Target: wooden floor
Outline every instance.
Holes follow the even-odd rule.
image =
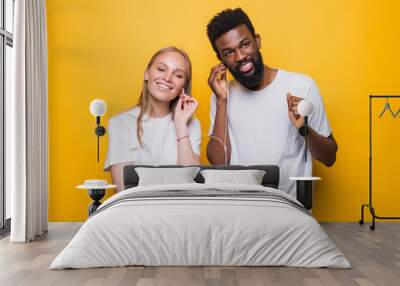
[[[330,269],[312,269],[281,267],[131,267],[76,270],[48,270],[49,264],[79,229],[82,223],[50,223],[48,234],[32,243],[22,244],[10,244],[8,237],[0,241],[0,286],[35,285],[69,286],[82,285],[135,285],[139,286],[162,285],[172,286],[187,285],[224,285],[228,286],[241,285],[336,285],[400,285],[400,223],[378,223],[376,231],[370,231],[367,225],[360,226],[356,223],[326,223],[322,225],[332,239],[344,253],[352,264],[353,268],[348,270]]]

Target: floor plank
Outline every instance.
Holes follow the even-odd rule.
[[[125,285],[148,286],[178,286],[182,285],[205,286],[215,286],[219,285],[236,286],[297,285],[313,286],[324,285],[384,286],[399,285],[400,261],[400,222],[383,222],[378,224],[376,231],[370,231],[368,226],[361,226],[356,223],[325,223],[321,224],[330,237],[344,253],[352,264],[353,269],[315,269],[280,267],[145,267],[141,266],[76,270],[65,270],[49,271],[48,267],[57,254],[62,250],[80,228],[81,223],[50,223],[48,233],[31,243],[10,243],[8,238],[0,240],[0,285],[4,286],[29,285],[65,285],[69,286],[78,285]]]

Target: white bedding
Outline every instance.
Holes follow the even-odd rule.
[[[233,266],[281,266],[351,268],[350,264],[313,217],[296,207],[274,198],[278,196],[299,204],[296,200],[280,191],[262,186],[230,184],[192,184],[135,187],[114,195],[101,205],[98,212],[87,220],[72,240],[50,265],[50,269],[103,267],[135,265],[156,266],[192,266],[196,265]],[[121,198],[147,191],[185,190],[205,193],[212,189],[220,191],[259,190],[267,192],[272,198],[267,200],[262,198],[229,196],[225,197],[193,197],[187,196],[167,198],[143,198],[119,201]]]

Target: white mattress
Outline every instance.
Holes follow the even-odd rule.
[[[294,206],[275,199],[251,198],[230,196],[226,197],[195,197],[188,196],[165,198],[147,198],[119,200],[124,197],[148,191],[186,190],[202,192],[212,189],[222,191],[257,190],[264,191],[271,195],[299,204],[296,200],[280,191],[262,186],[222,184],[182,184],[174,185],[137,187],[126,190],[111,197],[101,205],[98,212],[87,220],[72,240],[51,264],[50,269],[104,267],[136,265],[155,266],[278,266],[351,268],[350,264],[344,256],[312,216]]]

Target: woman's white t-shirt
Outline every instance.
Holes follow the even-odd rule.
[[[143,147],[140,144],[137,137],[137,121],[140,111],[140,107],[135,107],[127,111],[113,116],[109,121],[107,132],[108,132],[108,150],[104,168],[107,172],[113,164],[133,162],[135,164],[163,165],[172,164],[177,164],[177,140],[174,122],[172,118],[172,114],[162,117],[151,117],[144,115],[142,120],[143,134],[141,139]],[[200,156],[201,134],[201,128],[198,119],[192,119],[188,126],[189,139],[194,153]]]

